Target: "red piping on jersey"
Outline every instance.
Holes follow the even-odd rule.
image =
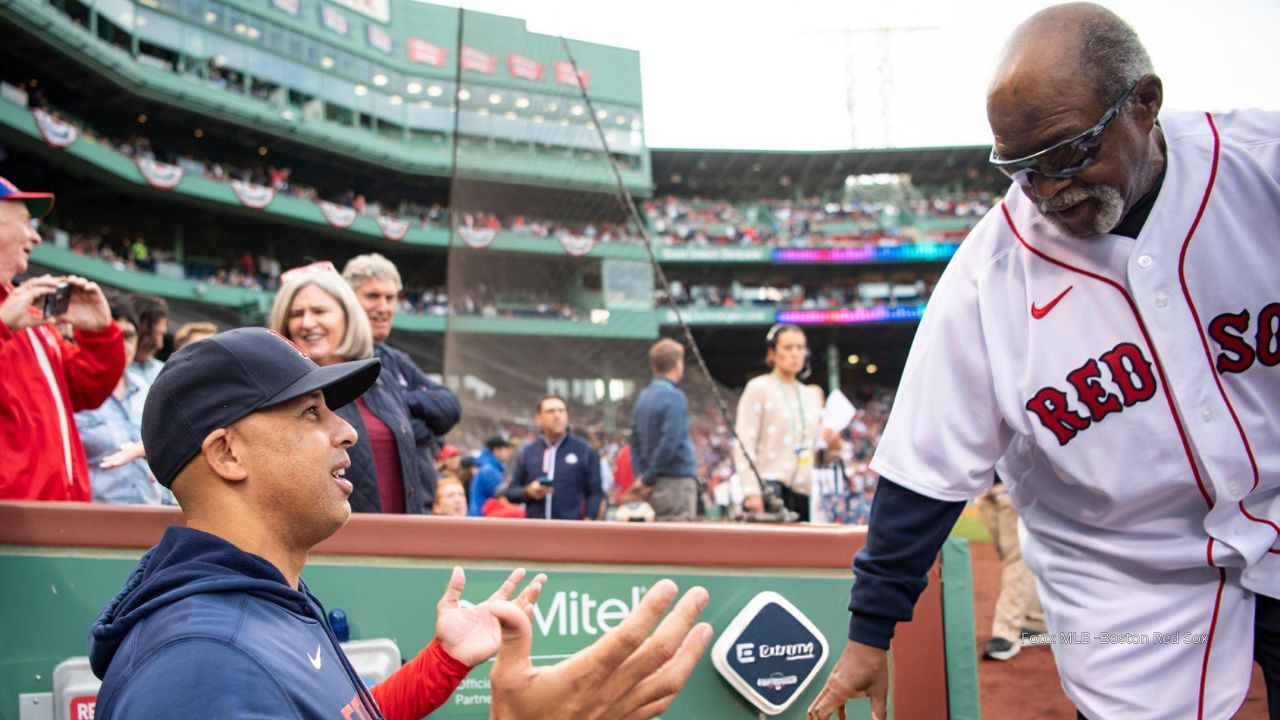
[[[1200,680],[1197,720],[1202,720],[1204,716],[1204,699],[1207,677],[1207,672],[1211,650],[1216,629],[1216,625],[1219,614],[1224,586],[1226,581],[1225,569],[1219,567],[1219,583],[1207,641],[1202,662],[1202,672]]]
[[[1209,179],[1198,212],[1187,234],[1181,249],[1179,261],[1179,277],[1184,297],[1195,321],[1198,336],[1201,340],[1209,366],[1210,373],[1223,400],[1227,407],[1244,446],[1253,474],[1253,482],[1250,492],[1257,489],[1260,478],[1258,466],[1247,435],[1215,369],[1211,350],[1202,325],[1200,316],[1190,293],[1185,273],[1185,263],[1190,243],[1207,206],[1216,178],[1220,155],[1220,136],[1212,117],[1211,113],[1204,113],[1214,140],[1213,157]],[[1280,537],[1280,526],[1267,519],[1257,517],[1248,512],[1242,500],[1238,503],[1239,510],[1245,517],[1254,522],[1267,525]],[[1269,552],[1280,554],[1280,550],[1270,549]]]
[[[1017,239],[1024,247],[1038,257],[1066,269],[1107,284],[1119,292],[1129,305],[1150,352],[1152,353],[1161,382],[1163,391],[1198,488],[1207,505],[1211,509],[1214,504],[1203,483],[1197,467],[1179,415],[1176,411],[1162,363],[1133,300],[1120,284],[1110,279],[1060,261],[1035,248],[1028,243],[1017,228],[1005,203],[1002,200],[1000,206],[1007,223]]]

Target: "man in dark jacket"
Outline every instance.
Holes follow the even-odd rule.
[[[415,658],[370,691],[356,674],[326,620],[324,609],[300,577],[311,548],[340,529],[350,516],[347,450],[358,440],[351,426],[333,412],[362,394],[379,375],[379,361],[372,359],[320,367],[281,336],[261,328],[242,328],[188,345],[171,357],[153,385],[144,410],[142,435],[157,482],[172,489],[186,515],[187,527],[169,527],[159,544],[142,557],[122,590],[100,614],[90,635],[90,666],[103,681],[96,707],[96,718],[281,717],[310,718],[421,718],[446,700],[470,669],[499,652],[491,677],[494,717],[553,718],[571,707],[572,717],[626,717],[653,701],[660,713],[686,679],[710,637],[710,627],[692,625],[707,596],[698,587],[686,594],[651,643],[640,643],[675,595],[671,581],[660,581],[627,621],[567,665],[538,669],[529,666],[532,606],[546,577],[538,576],[512,602],[508,601],[524,572],[517,569],[494,595],[475,607],[458,604],[466,581],[457,567],[437,608],[436,638]],[[628,676],[618,696],[603,696],[592,673]],[[647,687],[659,688],[622,706],[615,698],[644,695]]]
[[[697,465],[689,428],[687,399],[677,385],[684,377],[683,346],[674,340],[661,339],[651,347],[649,354],[654,380],[639,396],[633,411],[633,424],[631,440],[631,459],[633,471],[640,481],[632,486],[630,494],[646,500],[653,507],[656,520],[695,520],[697,515]]]
[[[434,459],[444,437],[459,421],[461,414],[459,399],[451,390],[430,380],[407,353],[388,344],[402,283],[398,270],[390,260],[377,253],[355,256],[344,266],[343,277],[354,291],[370,322],[375,356],[382,360],[382,376],[373,390],[365,398],[366,406],[396,433],[403,433],[402,421],[406,418],[416,446],[416,456],[401,458],[405,495],[403,511],[413,514],[429,513],[434,500],[437,475]],[[353,509],[358,512],[378,512],[401,511],[398,502],[389,510],[376,496],[363,493],[352,498]]]
[[[513,502],[526,504],[526,518],[580,520],[597,518],[602,498],[599,456],[586,440],[569,432],[566,400],[557,395],[547,395],[539,400],[535,421],[542,435],[523,448],[517,461],[512,480],[506,491],[507,498]]]

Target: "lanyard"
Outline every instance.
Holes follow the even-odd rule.
[[[806,420],[804,411],[803,400],[800,394],[798,382],[793,387],[796,402],[795,411],[791,413],[792,429],[797,442],[803,442],[803,434],[806,424]],[[783,398],[789,409],[792,409],[791,400],[786,396],[785,387],[776,373],[771,373],[781,392]],[[798,417],[799,423],[796,422]]]

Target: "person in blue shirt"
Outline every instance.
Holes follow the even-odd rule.
[[[486,441],[485,448],[476,459],[477,468],[471,483],[469,494],[468,515],[476,517],[483,517],[483,506],[491,498],[496,496],[499,488],[504,482],[507,464],[510,463],[515,454],[512,444],[505,437],[493,436]]]
[[[600,476],[600,462],[598,454],[586,440],[569,432],[567,404],[559,395],[546,395],[539,400],[535,421],[541,433],[540,437],[523,448],[514,469],[512,480],[505,493],[512,502],[525,503],[527,518],[581,520],[598,518],[603,493]]]
[[[132,504],[176,504],[171,493],[156,482],[146,461],[141,439],[141,422],[143,406],[150,383],[140,374],[125,372],[112,393],[99,408],[75,412],[75,419],[89,468],[92,502]],[[109,298],[112,317],[123,332],[126,368],[133,362],[139,342],[138,325],[128,301],[117,296]]]
[[[697,464],[689,428],[687,399],[678,386],[684,375],[684,348],[678,341],[663,338],[650,347],[649,356],[654,378],[650,385],[641,392],[634,407],[631,442],[631,457],[634,474],[640,481],[631,485],[630,494],[645,500],[653,507],[656,520],[695,520],[697,516]]]

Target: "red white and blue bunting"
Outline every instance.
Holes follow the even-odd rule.
[[[378,224],[381,229],[384,236],[387,240],[398,242],[403,240],[407,233],[410,225],[409,221],[385,216],[379,216],[377,220]]]
[[[167,191],[171,190],[181,182],[184,176],[184,170],[179,166],[160,162],[150,158],[135,158],[136,164],[147,184],[154,188]]]
[[[351,226],[357,216],[357,214],[354,208],[339,205],[323,200],[317,202],[325,218],[331,226],[337,229],[345,229]]]
[[[34,108],[32,113],[38,128],[46,143],[52,148],[61,149],[68,147],[78,139],[79,131],[75,126],[58,118],[39,108]]]
[[[464,225],[457,228],[457,232],[459,236],[467,246],[477,249],[483,249],[491,245],[496,236],[496,231],[490,228],[479,228]]]
[[[576,235],[567,231],[561,231],[556,234],[563,247],[572,256],[579,257],[587,255],[592,249],[595,243],[595,238],[584,235]]]
[[[238,180],[231,180],[230,185],[240,202],[247,207],[260,210],[266,208],[273,200],[275,196],[275,190],[268,186],[258,185]]]

